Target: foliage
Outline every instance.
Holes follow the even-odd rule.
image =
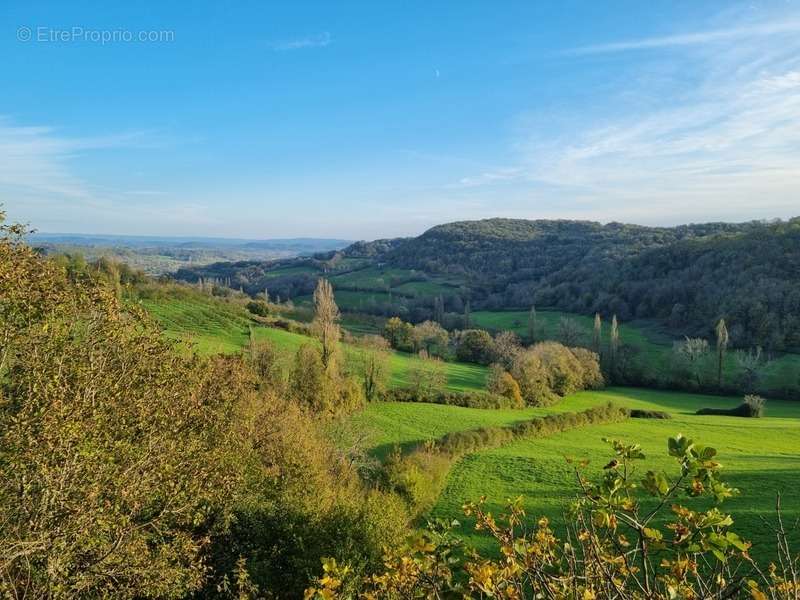
[[[470,329],[458,333],[456,340],[456,356],[458,360],[465,362],[470,362],[487,365],[495,359],[494,341],[491,336],[487,331],[480,329]]]
[[[630,409],[630,418],[653,419],[670,419],[673,417],[669,412],[657,410],[637,409]]]
[[[521,408],[525,404],[504,396],[481,390],[439,390],[432,394],[422,395],[412,388],[402,387],[386,390],[385,400],[393,402],[414,402],[438,404],[479,409],[510,409]]]
[[[505,397],[509,400],[516,406],[523,407],[524,403],[519,385],[510,373],[504,369],[502,365],[498,364],[494,364],[490,366],[489,373],[487,377],[487,389],[490,393]]]
[[[265,317],[270,314],[270,309],[268,303],[262,300],[252,300],[247,303],[246,307],[249,312],[255,315]]]
[[[554,404],[559,398],[581,389],[590,389],[602,387],[605,383],[600,368],[598,355],[588,350],[580,348],[568,348],[556,342],[540,342],[529,348],[516,354],[510,372],[518,384],[523,398],[527,404],[535,406],[546,406]]]
[[[432,321],[425,321],[413,327],[411,336],[413,341],[413,346],[415,351],[423,350],[430,356],[445,357],[448,348],[449,338],[449,334],[439,323]]]
[[[139,312],[120,312],[115,291],[80,276],[70,283],[60,265],[41,258],[19,240],[20,228],[4,227],[0,245],[0,334],[2,341],[0,368],[0,586],[4,595],[32,597],[52,596],[180,597],[200,587],[206,575],[205,557],[209,535],[224,525],[228,511],[226,505],[237,489],[238,473],[227,450],[237,444],[231,429],[240,398],[249,392],[239,364],[225,359],[206,361],[183,360]]]
[[[414,348],[414,329],[412,324],[403,321],[397,317],[393,317],[388,319],[385,325],[383,334],[389,343],[391,347],[397,350],[411,352]]]

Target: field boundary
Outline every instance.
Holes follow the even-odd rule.
[[[417,518],[433,507],[443,490],[448,473],[458,460],[469,454],[486,449],[499,447],[512,442],[527,438],[540,438],[590,425],[619,422],[630,418],[630,409],[609,403],[602,406],[589,408],[583,411],[558,413],[543,416],[506,426],[495,426],[448,433],[436,439],[418,444],[405,453],[398,448],[389,456],[382,470],[383,484],[397,493],[406,500],[413,515]]]

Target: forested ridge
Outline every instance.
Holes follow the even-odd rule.
[[[620,319],[658,318],[675,331],[689,335],[707,335],[716,321],[724,316],[732,325],[731,337],[737,345],[760,345],[777,351],[800,345],[800,218],[784,222],[731,224],[715,223],[664,228],[572,221],[532,221],[501,219],[454,223],[436,227],[381,257],[389,264],[436,273],[460,273],[469,279],[473,305],[493,309],[526,307],[531,305],[556,307],[577,313],[616,313]]]
[[[181,269],[175,276],[194,283],[204,278],[221,281],[254,295],[267,288],[284,299],[310,294],[320,274],[333,275],[335,288],[389,291],[392,276],[377,277],[392,270],[405,273],[410,281],[447,278],[442,294],[445,311],[458,314],[469,301],[473,310],[527,309],[531,306],[555,308],[579,314],[617,315],[620,320],[656,319],[675,336],[709,336],[720,317],[730,323],[731,343],[738,347],[761,346],[770,351],[793,350],[800,346],[800,217],[788,221],[696,224],[671,227],[650,227],[617,223],[602,224],[589,221],[497,219],[457,222],[434,227],[415,238],[358,242],[342,250],[306,259],[274,262],[250,261]],[[434,317],[434,296],[419,294],[410,301],[402,301],[402,288],[373,309],[387,316],[399,314],[418,321]],[[378,269],[373,285],[352,286],[334,275],[369,269]]]

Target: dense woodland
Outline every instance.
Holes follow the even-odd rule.
[[[416,238],[355,243],[342,251],[319,256],[316,260],[270,263],[259,262],[227,263],[180,270],[175,276],[184,280],[218,279],[256,295],[267,287],[284,299],[310,294],[319,272],[343,272],[375,265],[385,269],[397,268],[414,270],[419,278],[446,276],[461,282],[442,294],[443,311],[458,316],[469,302],[473,310],[550,307],[581,314],[616,314],[620,320],[656,319],[676,336],[710,336],[720,317],[729,323],[731,346],[742,348],[760,346],[769,351],[791,350],[800,346],[800,218],[785,222],[715,223],[662,228],[574,221],[538,221],[491,219],[437,226]],[[397,294],[364,307],[364,311],[418,321],[435,317],[434,299]],[[465,325],[455,319],[451,326]],[[304,266],[309,270],[286,268]]]

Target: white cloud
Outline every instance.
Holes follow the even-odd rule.
[[[280,42],[273,44],[273,49],[280,51],[288,51],[308,48],[325,47],[329,45],[332,40],[329,32],[324,32],[320,34],[304,37],[286,41]]]
[[[534,127],[520,133],[519,162],[496,172],[513,175],[520,187],[526,188],[531,207],[544,198],[562,204],[564,213],[602,220],[673,223],[695,220],[751,218],[800,214],[800,37],[794,33],[798,21],[786,21],[745,28],[732,28],[709,33],[704,38],[727,43],[713,48],[688,46],[695,37],[679,35],[647,41],[619,42],[613,48],[651,47],[655,44],[688,44],[680,56],[693,70],[689,73],[677,73],[670,89],[681,91],[645,104],[637,99],[659,93],[647,88],[649,79],[625,80],[626,88],[619,90],[621,116],[605,118],[580,128],[576,121],[554,136]],[[507,183],[508,178],[482,175],[463,177],[460,183],[489,187]],[[745,40],[741,31],[763,34]],[[645,72],[651,66],[644,62],[641,67]]]
[[[584,46],[571,49],[566,51],[567,54],[595,54],[670,47],[697,45],[731,41],[738,39],[765,36],[790,32],[800,32],[800,20],[771,22],[724,29],[717,29],[674,35],[655,37],[626,41]]]

